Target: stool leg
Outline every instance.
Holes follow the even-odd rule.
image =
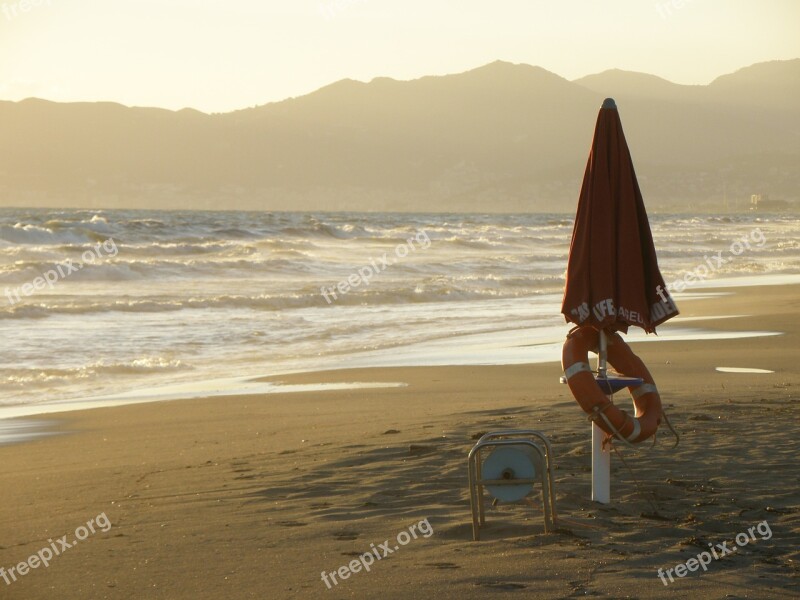
[[[470,498],[470,505],[472,517],[473,540],[478,542],[480,535],[480,527],[478,513],[478,509],[476,497],[476,479],[474,461],[475,457],[471,456],[468,461],[469,494]]]
[[[550,500],[550,487],[547,476],[543,471],[541,479],[542,491],[542,500],[544,516],[544,530],[546,534],[552,531],[552,521],[553,517],[552,506]]]
[[[480,451],[476,455],[477,486],[477,493],[479,513],[480,523],[481,525],[485,525],[484,492],[482,482],[482,472],[480,458]]]

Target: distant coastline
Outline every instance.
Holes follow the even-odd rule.
[[[577,200],[597,111],[605,96],[615,96],[648,210],[663,212],[733,213],[748,209],[753,196],[768,196],[771,210],[797,211],[800,201],[800,157],[794,132],[800,125],[800,59],[760,63],[723,76],[704,86],[678,85],[648,74],[612,70],[570,81],[539,67],[498,61],[463,73],[405,81],[377,78],[368,83],[344,79],[307,95],[229,113],[207,114],[196,111],[129,107],[109,102],[59,103],[36,99],[0,103],[0,206],[192,209],[441,212],[560,212]]]

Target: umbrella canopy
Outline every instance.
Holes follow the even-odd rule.
[[[581,190],[571,243],[562,311],[568,321],[583,326],[627,332],[629,325],[640,327],[650,334],[657,326],[678,313],[660,273],[646,212],[615,102],[610,98],[605,100],[599,112],[594,136]]]

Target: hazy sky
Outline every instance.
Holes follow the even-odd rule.
[[[367,80],[380,75],[409,80],[423,75],[461,72],[498,59],[539,65],[569,79],[612,68],[649,72],[679,83],[708,83],[717,76],[756,62],[800,57],[800,0],[389,0],[0,0],[0,99],[13,100],[34,96],[57,100],[111,100],[131,105],[179,108],[190,106],[207,112],[231,110],[305,94],[341,78]]]

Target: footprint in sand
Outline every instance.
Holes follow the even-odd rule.
[[[478,583],[479,586],[488,588],[496,590],[507,590],[507,591],[524,589],[527,587],[525,584],[510,582],[484,582],[482,583]]]
[[[307,523],[296,521],[291,520],[287,520],[285,521],[280,521],[276,522],[276,524],[284,527],[300,527],[305,526],[308,524]]]
[[[425,566],[434,567],[440,569],[457,569],[462,567],[454,563],[446,562],[435,562],[433,563],[425,563]]]

